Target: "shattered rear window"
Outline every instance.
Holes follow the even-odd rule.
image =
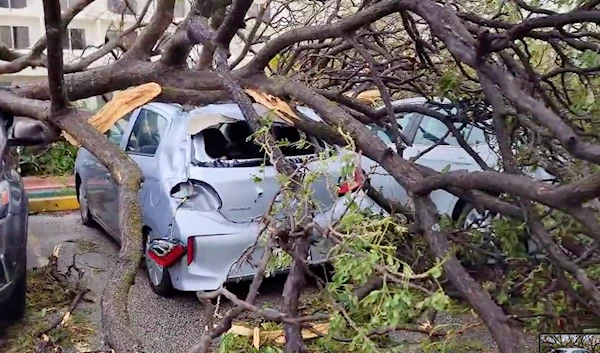
[[[204,150],[209,157],[216,160],[263,160],[268,159],[264,151],[258,143],[254,142],[251,129],[246,121],[240,121],[233,123],[226,123],[222,124],[218,127],[209,128],[201,132],[202,139],[204,140]],[[273,132],[280,147],[284,155],[290,157],[311,155],[315,153],[315,149],[314,142],[296,128],[281,124],[275,124],[273,127]],[[198,135],[194,139],[194,147],[200,147],[197,143]]]

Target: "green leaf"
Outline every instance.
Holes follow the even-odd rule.
[[[442,273],[442,270],[440,266],[435,266],[437,267],[433,267],[429,272],[432,277],[436,279],[441,277]]]
[[[449,163],[448,165],[443,168],[441,172],[442,174],[446,173],[450,170],[451,166]]]
[[[503,291],[499,293],[497,297],[497,300],[500,305],[505,304],[508,300],[509,299],[507,293]]]
[[[438,311],[442,311],[446,309],[450,303],[449,299],[445,293],[441,292],[437,292],[431,296],[430,301],[431,305],[434,309]]]

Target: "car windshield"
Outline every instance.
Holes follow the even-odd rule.
[[[438,143],[442,145],[460,146],[456,138],[453,134],[448,132],[447,126],[439,120],[435,118],[424,115],[418,127],[414,138],[413,143],[419,145],[432,145]],[[471,127],[467,124],[461,123],[455,123],[453,124],[465,139],[467,138]],[[442,138],[443,142],[439,143]]]
[[[393,144],[393,137],[391,133],[386,129],[376,124],[368,124],[368,128],[372,131],[382,140],[388,145]],[[411,118],[418,116],[415,112],[402,115],[397,115],[397,122],[399,127],[402,131],[406,132],[405,130],[408,125]]]
[[[207,156],[212,159],[221,160],[269,160],[264,151],[259,144],[254,141],[251,129],[245,120],[232,123],[224,123],[219,126],[206,129],[200,134],[204,142],[204,150]],[[274,124],[272,129],[281,150],[285,156],[301,156],[310,155],[315,153],[315,142],[294,127],[281,124]],[[199,139],[197,134],[194,138],[194,147],[197,152]],[[195,153],[197,160],[201,158]]]
[[[452,133],[448,133],[448,128],[444,123],[437,119],[417,113],[409,113],[402,115],[398,115],[397,121],[399,126],[405,134],[412,133],[411,125],[420,120],[419,124],[414,132],[413,144],[427,146],[437,144],[442,145],[459,146],[457,139]],[[486,142],[486,135],[484,130],[474,125],[457,122],[453,124],[461,134],[469,145],[481,144]],[[387,144],[393,144],[393,139],[392,134],[383,127],[376,124],[370,124],[368,127],[382,140]],[[434,106],[430,106],[444,115],[448,115],[448,110]],[[457,108],[450,108],[450,114],[457,114]],[[443,138],[442,142],[439,141]]]

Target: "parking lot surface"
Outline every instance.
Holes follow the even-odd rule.
[[[95,302],[82,304],[78,309],[83,311],[96,328],[96,332],[100,332],[100,299],[110,268],[117,256],[118,246],[111,238],[99,229],[89,228],[83,225],[77,212],[71,213],[39,215],[30,217],[29,226],[29,235],[28,264],[30,268],[44,265],[55,247],[60,244],[59,261],[59,268],[65,269],[72,261],[74,253],[77,266],[85,270],[86,285],[91,291],[87,296]],[[185,352],[199,340],[205,327],[203,308],[194,293],[179,293],[170,298],[161,298],[151,291],[144,271],[140,270],[129,295],[129,313],[133,330],[142,339],[146,351],[156,353]],[[259,302],[276,306],[281,292],[282,280],[270,280],[262,290]],[[90,338],[90,349],[97,350],[102,349],[102,338],[100,334]],[[247,286],[242,283],[233,286],[232,290],[242,296]],[[226,311],[231,305],[225,302],[220,305],[219,312]]]
[[[59,258],[59,269],[66,269],[75,256],[76,265],[85,271],[85,284],[91,290],[87,296],[94,302],[84,303],[76,310],[85,315],[95,328],[96,334],[88,339],[90,351],[103,349],[101,333],[100,298],[111,266],[117,258],[118,246],[110,237],[100,230],[82,225],[78,212],[71,213],[38,215],[30,217],[29,225],[30,231],[29,237],[28,264],[30,268],[44,265],[55,247],[60,245]],[[202,306],[193,293],[180,293],[171,298],[161,298],[151,291],[144,271],[140,270],[130,292],[128,307],[132,327],[137,336],[141,338],[145,351],[155,353],[182,353],[198,342],[205,328],[206,323]],[[267,279],[260,293],[258,304],[277,308],[281,303],[281,292],[284,280],[280,279]],[[492,341],[487,331],[482,325],[464,335],[465,339],[480,341],[485,346],[489,347],[488,352],[495,352]],[[528,347],[525,352],[537,352],[537,337],[527,336],[526,341]],[[247,282],[231,286],[231,290],[240,296],[244,296],[248,286]],[[439,314],[437,323],[461,322],[465,318],[455,318]],[[395,340],[401,341],[414,340],[414,335],[399,333],[393,335]],[[219,305],[219,313],[223,313],[232,305],[225,301]]]

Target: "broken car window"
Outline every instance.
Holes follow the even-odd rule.
[[[437,143],[448,131],[447,125],[435,118],[428,116],[424,116],[417,129],[413,143],[419,145],[432,145]],[[450,133],[440,144],[443,145],[459,146],[457,139]],[[468,125],[463,127],[463,123],[454,123],[454,125],[460,132],[463,136],[463,138],[467,138],[470,128]]]
[[[240,121],[233,123],[228,123],[222,124],[218,127],[211,128],[204,130],[201,134],[204,140],[204,148],[207,155],[213,159],[239,160],[260,159],[265,159],[265,154],[260,145],[255,142],[252,136],[252,130],[245,121]],[[299,156],[315,154],[315,146],[307,138],[295,128],[290,126],[279,124],[273,125],[273,132],[282,152],[287,156]]]
[[[120,144],[124,134],[126,128],[131,116],[131,113],[129,113],[119,120],[105,133],[108,139],[115,144],[118,145]]]
[[[157,149],[161,139],[166,130],[168,124],[167,120],[154,111],[142,109],[136,121],[134,126],[125,151],[143,154],[154,155]]]
[[[386,128],[380,126],[374,123],[366,126],[371,130],[382,140],[389,145],[393,144],[393,134]],[[418,117],[419,113],[409,113],[405,114],[396,114],[397,119],[397,123],[399,127],[402,132],[406,133],[406,127],[408,126],[409,122],[412,118]]]

